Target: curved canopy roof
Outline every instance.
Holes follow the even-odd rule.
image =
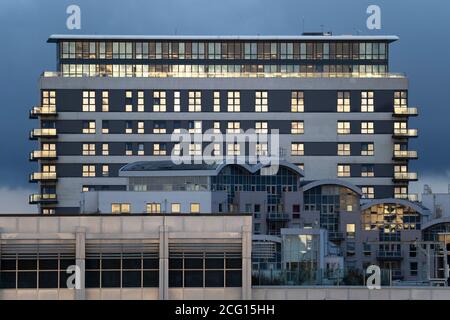
[[[348,188],[356,193],[361,196],[363,195],[361,189],[358,187],[346,181],[337,179],[322,179],[324,180],[319,180],[310,182],[302,186],[302,191],[306,191],[318,186],[329,185],[336,185]]]

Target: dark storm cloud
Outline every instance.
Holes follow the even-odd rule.
[[[410,80],[410,105],[420,107],[420,117],[412,121],[412,126],[419,129],[420,138],[412,143],[412,147],[419,150],[421,160],[413,162],[412,168],[425,175],[435,175],[449,179],[445,173],[450,167],[448,161],[450,154],[449,141],[450,135],[448,95],[450,67],[447,59],[450,55],[448,31],[450,27],[450,1],[434,0],[425,1],[413,0],[382,1],[342,0],[270,0],[169,0],[159,1],[137,0],[110,0],[106,1],[90,0],[67,1],[57,0],[0,0],[0,65],[1,109],[0,144],[2,148],[0,162],[0,186],[30,188],[27,181],[27,174],[34,167],[27,162],[28,152],[34,147],[27,139],[28,131],[38,123],[28,119],[28,110],[38,102],[37,80],[43,70],[55,70],[55,45],[45,43],[48,35],[55,33],[112,34],[184,34],[189,35],[240,34],[257,35],[301,34],[303,24],[306,31],[332,30],[336,34],[397,34],[401,40],[391,46],[391,72],[406,72]],[[82,30],[76,32],[65,30],[66,7],[71,4],[80,5],[82,12]],[[366,29],[366,7],[371,4],[380,5],[382,10],[382,30],[373,32]]]

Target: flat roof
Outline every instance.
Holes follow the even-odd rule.
[[[398,36],[390,35],[313,35],[96,35],[72,35],[54,34],[49,37],[47,42],[55,43],[61,40],[167,40],[171,41],[178,40],[209,40],[213,41],[222,40],[256,40],[294,41],[296,40],[305,41],[311,40],[334,41],[385,41],[392,42],[400,39]]]

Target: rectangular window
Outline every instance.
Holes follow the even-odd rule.
[[[374,92],[372,91],[362,91],[361,94],[361,112],[374,112]]]
[[[139,143],[138,146],[138,150],[137,152],[138,156],[142,156],[145,155],[145,150],[144,145],[143,143]]]
[[[266,143],[257,143],[256,146],[256,155],[259,156],[267,156],[268,154],[268,144]]]
[[[127,214],[131,212],[131,205],[128,203],[112,203],[111,206],[111,212],[114,214],[120,214],[127,213]]]
[[[256,122],[255,125],[255,133],[260,134],[267,134],[268,132],[268,123],[266,122]]]
[[[190,206],[190,213],[200,213],[200,204],[198,203],[191,203]]]
[[[227,133],[236,134],[240,133],[240,122],[228,122],[227,125]]]
[[[144,134],[145,132],[144,122],[142,121],[138,121],[138,134]]]
[[[255,112],[268,112],[268,95],[267,91],[256,91],[255,94]]]
[[[368,186],[364,186],[360,189],[362,189],[362,191],[364,198],[369,199],[373,199],[374,197],[374,187]]]
[[[240,144],[238,143],[231,143],[227,144],[227,155],[232,156],[239,156],[240,154]]]
[[[85,177],[94,177],[96,176],[95,169],[95,165],[83,165],[82,168],[82,176]]]
[[[107,91],[102,91],[102,112],[108,112],[109,110],[109,92]]]
[[[213,146],[213,155],[216,156],[220,156],[222,155],[221,148],[221,144],[217,143],[216,142]]]
[[[416,262],[410,262],[410,275],[413,276],[417,276],[418,274],[418,263]]]
[[[227,94],[227,111],[230,112],[240,112],[240,92],[238,91],[229,91]]]
[[[347,238],[349,238],[354,239],[355,237],[356,228],[355,224],[347,224],[346,227],[346,232]]]
[[[340,177],[350,177],[350,165],[338,165],[337,168],[337,176]]]
[[[189,121],[188,124],[188,129],[189,133],[202,133],[202,121]]]
[[[155,121],[153,125],[154,125],[153,129],[153,133],[156,134],[165,134],[166,132],[166,126],[165,122],[161,121]]]
[[[131,112],[133,111],[133,107],[132,102],[133,95],[132,91],[126,91],[125,96],[126,97],[125,102],[126,100],[125,108],[125,112]]]
[[[350,144],[346,143],[344,144],[338,144],[338,148],[337,153],[339,156],[350,156],[351,154]]]
[[[291,155],[294,156],[300,156],[304,155],[304,144],[302,143],[291,143]]]
[[[171,213],[180,213],[181,211],[181,207],[180,203],[172,203],[171,206]]]
[[[374,154],[374,144],[372,143],[362,143],[361,146],[361,156],[373,156]]]
[[[153,94],[153,111],[156,112],[166,112],[166,92],[164,91],[154,91]]]
[[[104,143],[103,145],[102,143],[102,155],[109,155],[109,145],[108,143]]]
[[[301,91],[293,91],[291,94],[291,112],[304,112],[304,93]]]
[[[138,96],[137,111],[140,112],[144,112],[145,105],[144,98],[144,92],[142,91],[138,91]]]
[[[215,121],[213,124],[213,132],[216,134],[220,134],[221,132],[220,126],[220,122],[219,121]]]
[[[109,165],[102,165],[102,176],[104,177],[108,177],[109,175]]]
[[[95,144],[83,144],[82,149],[82,155],[87,156],[95,156],[96,152],[95,151]]]
[[[109,132],[109,121],[105,120],[103,120],[102,123],[102,134],[108,134]]]
[[[350,92],[346,91],[342,92],[341,91],[337,93],[337,112],[350,112]]]
[[[361,176],[364,177],[374,177],[374,165],[370,164],[366,164],[361,166]]]
[[[407,108],[407,91],[395,91],[394,94],[394,108]]]
[[[189,112],[201,112],[201,91],[189,91],[189,101],[188,108]]]
[[[338,121],[337,124],[337,134],[343,135],[344,134],[350,134],[350,122],[344,121]]]
[[[372,122],[361,122],[361,134],[374,134],[374,123]]]
[[[126,143],[125,146],[125,155],[129,156],[133,155],[133,150],[132,143]]]
[[[158,156],[165,156],[167,154],[166,145],[167,144],[161,143],[156,143],[154,144],[153,145],[153,155]]]
[[[220,112],[220,93],[219,91],[215,91],[213,94],[213,111],[216,112]]]
[[[159,203],[147,203],[146,206],[146,212],[149,213],[157,214],[161,213],[161,204]]]
[[[302,121],[292,121],[291,124],[291,134],[304,134],[304,122]]]
[[[180,92],[178,91],[174,91],[174,112],[180,112],[181,110],[180,96]]]
[[[82,111],[85,112],[93,112],[97,111],[95,109],[95,91],[83,91]]]
[[[96,122],[94,121],[83,121],[83,126],[82,133],[85,134],[95,134],[96,130]]]
[[[125,124],[126,125],[125,129],[125,133],[128,134],[132,134],[133,132],[133,128],[132,121],[126,121]]]
[[[198,144],[192,143],[190,144],[189,145],[189,155],[192,156],[200,156],[202,152],[202,148],[201,144]]]

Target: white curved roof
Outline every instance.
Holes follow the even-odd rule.
[[[362,192],[360,188],[346,181],[337,179],[322,179],[324,180],[319,180],[313,181],[303,186],[302,185],[302,190],[305,191],[309,190],[315,187],[325,185],[337,185],[345,187],[353,191],[359,195],[362,196]]]

